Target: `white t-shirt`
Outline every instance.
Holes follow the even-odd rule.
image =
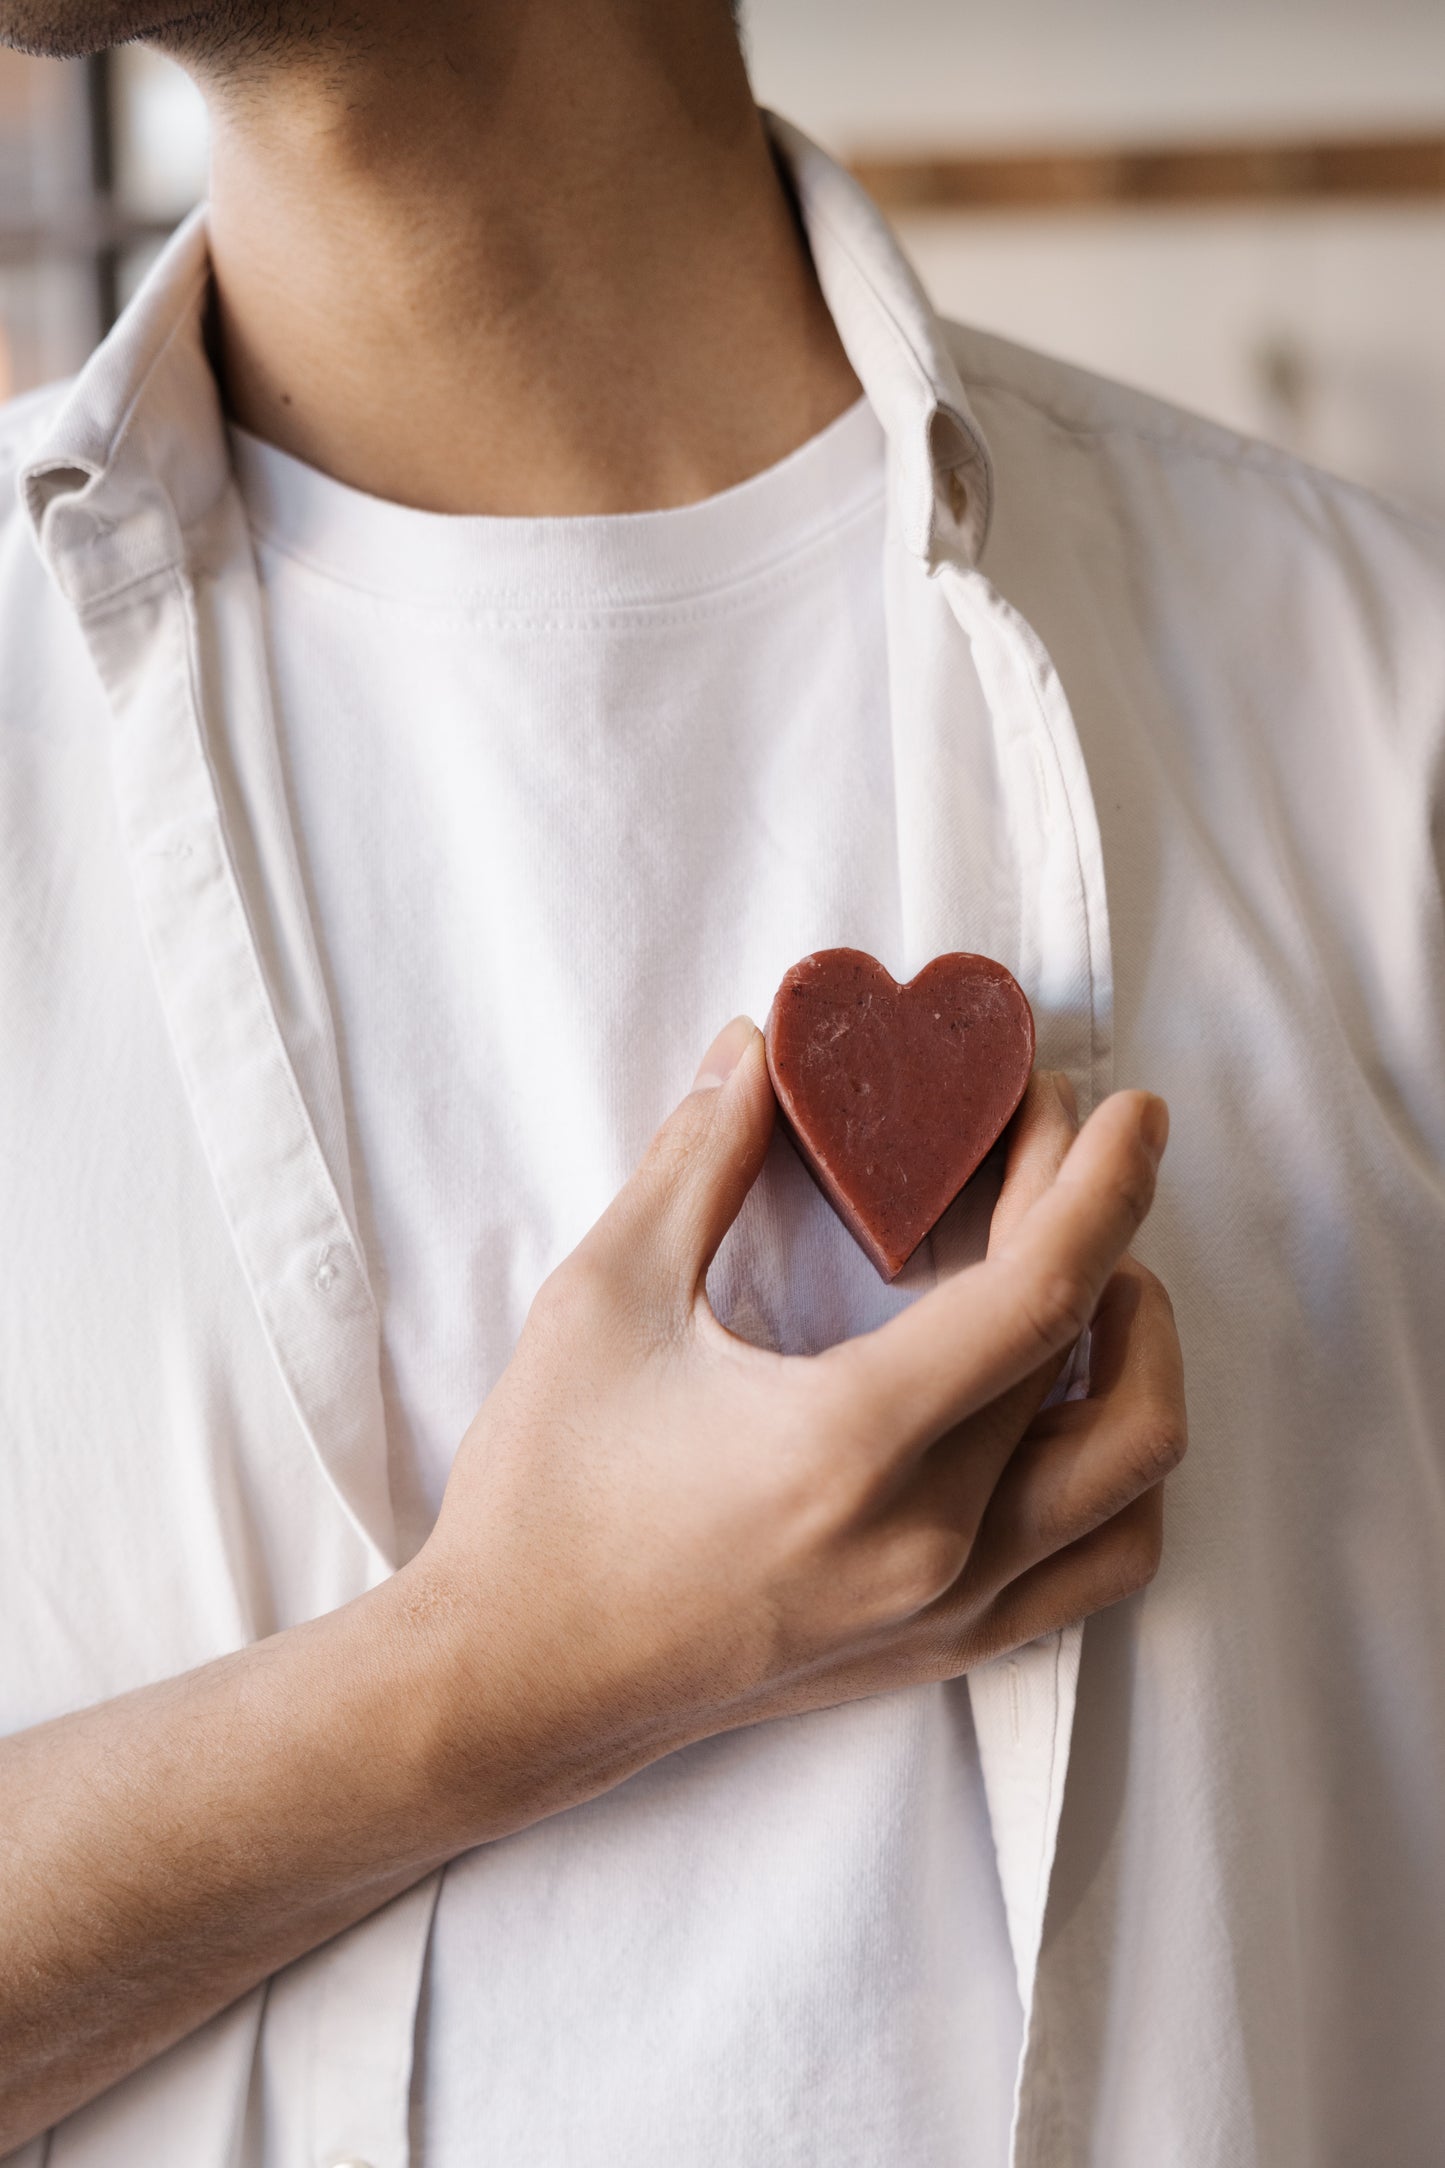
[[[884,437],[863,400],[816,438],[748,483],[691,508],[603,519],[448,518],[375,501],[235,432],[232,447],[256,542],[286,783],[337,1027],[356,1210],[382,1313],[385,1404],[402,1525],[427,1526],[464,1429],[506,1362],[536,1287],[606,1205],[717,1028],[739,1009],[761,1019],[784,968],[810,949],[850,943],[897,962],[900,896],[883,622]],[[964,1681],[730,1733],[669,1758],[600,1799],[462,1858],[447,1872],[435,1921],[419,2035],[415,2098],[424,2168],[703,2168],[878,2168],[1001,2168],[1021,2022]],[[810,1349],[877,1323],[907,1297],[883,1287],[780,1138],[711,1275],[715,1307],[737,1331],[788,1349]]]

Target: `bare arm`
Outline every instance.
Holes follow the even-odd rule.
[[[19,1734],[0,1745],[0,2155],[155,2054],[278,1967],[353,1923],[457,1849],[426,1779],[431,1680],[424,1653],[428,1637],[409,1620],[395,1582],[337,1612],[166,1682]]]
[[[163,2049],[275,1970],[343,1929],[455,1854],[597,1794],[680,1745],[744,1724],[960,1671],[1142,1587],[1159,1559],[1162,1478],[1184,1447],[1179,1354],[1162,1289],[1124,1254],[1151,1201],[1157,1155],[1144,1132],[1158,1101],[1116,1094],[1079,1136],[1054,1085],[1036,1077],[1018,1123],[987,1260],[925,1296],[884,1327],[810,1360],[782,1358],[737,1341],[716,1323],[702,1291],[708,1263],[762,1163],[773,1113],[758,1033],[737,1030],[723,1050],[742,1052],[723,1085],[690,1093],[606,1215],[540,1292],[513,1359],[464,1440],[436,1528],[419,1556],[383,1587],[325,1617],[193,1672],[0,1742],[0,2152],[18,2145]],[[1087,1402],[1039,1414],[1062,1353],[1096,1312],[1100,1386]]]

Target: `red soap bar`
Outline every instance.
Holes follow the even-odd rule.
[[[885,1279],[893,1279],[996,1142],[1022,1099],[1034,1061],[1035,1033],[1029,1002],[1008,969],[989,958],[962,952],[940,955],[903,986],[865,952],[843,947],[810,954],[788,970],[772,1003],[764,1035],[773,1089],[801,1155],[829,1201]]]

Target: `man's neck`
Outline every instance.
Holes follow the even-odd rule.
[[[242,426],[360,490],[433,511],[540,515],[634,511],[695,501],[759,472],[822,428],[858,396],[752,99],[724,0],[367,0],[368,34],[245,62],[195,64],[214,115],[211,227],[216,281],[215,351],[229,409]]]

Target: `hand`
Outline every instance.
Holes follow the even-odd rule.
[[[1141,1587],[1159,1560],[1161,1479],[1183,1448],[1179,1352],[1162,1288],[1123,1254],[1152,1197],[1155,1163],[1146,1128],[1163,1106],[1136,1092],[1106,1101],[1080,1133],[1053,1082],[1035,1077],[1015,1126],[987,1257],[871,1333],[809,1359],[785,1359],[736,1340],[714,1319],[702,1290],[708,1263],[762,1163],[774,1115],[759,1034],[739,1019],[609,1210],[540,1292],[511,1363],[465,1439],[434,1535],[404,1570],[341,1608],[192,1671],[0,1739],[0,2153],[24,2143],[299,1955],[332,1937],[457,1853],[604,1790],[672,1748],[739,1725],[956,1673]],[[1066,1349],[1094,1317],[1091,1397],[1039,1412]]]
[[[1114,1094],[1076,1135],[1071,1096],[1037,1073],[1016,1119],[987,1255],[877,1329],[811,1358],[782,1357],[735,1338],[715,1319],[703,1289],[708,1266],[763,1162],[775,1112],[758,1031],[741,1018],[715,1041],[695,1084],[605,1215],[539,1291],[511,1363],[465,1437],[433,1536],[400,1579],[411,1614],[435,1620],[451,1661],[444,1715],[460,1800],[486,1792],[490,1820],[471,1840],[496,1833],[499,1773],[513,1767],[526,1821],[591,1795],[678,1745],[744,1724],[955,1674],[1139,1590],[1157,1570],[1162,1534],[1162,1480],[1185,1449],[1180,1353],[1163,1287],[1125,1252],[1150,1206],[1168,1113],[1143,1092]],[[1093,1386],[1088,1398],[1039,1412],[1069,1348],[1093,1320]]]

